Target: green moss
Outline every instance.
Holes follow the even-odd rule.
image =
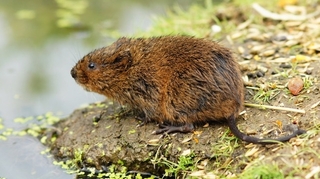
[[[1,119],[0,117],[0,130],[4,128],[3,121],[2,117]]]
[[[5,129],[2,133],[2,135],[6,137],[12,135],[14,131],[12,128],[5,128]]]
[[[60,120],[60,118],[55,115],[54,116],[52,112],[49,112],[44,115],[36,116],[23,117],[19,117],[14,119],[14,122],[19,124],[23,124],[27,126],[26,129],[22,130],[15,130],[11,128],[6,128],[2,123],[3,120],[0,117],[0,140],[7,140],[8,135],[9,136],[21,136],[30,135],[34,137],[39,137],[41,133],[42,135],[43,129],[47,128],[51,126]],[[46,142],[46,138],[42,138],[40,141],[44,144]]]
[[[23,131],[15,131],[15,135],[19,136],[23,136],[27,135],[27,133],[24,129]]]
[[[49,155],[50,149],[48,148],[46,149],[42,151],[41,150],[41,154],[46,155],[44,154]]]
[[[7,140],[7,137],[2,134],[0,134],[0,140],[4,140],[3,141]]]
[[[100,108],[104,108],[108,107],[108,105],[104,103],[98,102],[100,103],[96,103],[96,106]]]
[[[42,136],[44,137],[41,137],[40,141],[42,144],[46,144],[47,138],[49,137],[46,136]]]

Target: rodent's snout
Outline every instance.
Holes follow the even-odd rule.
[[[71,76],[75,79],[77,78],[77,74],[75,68],[72,68],[71,72]]]

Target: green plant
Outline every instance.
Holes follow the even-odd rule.
[[[238,140],[234,135],[230,135],[230,131],[228,130],[226,130],[219,139],[213,146],[212,144],[212,153],[211,158],[214,159],[213,167],[216,168],[230,168],[230,166],[229,165],[231,161],[228,161],[236,148],[239,147]]]
[[[268,83],[264,85],[260,85],[260,87],[258,88],[251,88],[257,90],[259,91],[254,95],[253,99],[259,102],[268,102],[278,95],[281,91],[280,90],[275,83]]]
[[[255,165],[251,166],[244,170],[244,172],[239,175],[239,178],[246,179],[283,179],[284,177],[283,173],[282,173],[276,165],[268,165],[262,164],[264,165],[259,164],[261,165]]]
[[[190,172],[194,170],[195,168],[195,164],[197,163],[195,160],[195,154],[191,152],[190,154],[180,156],[177,162],[171,161],[166,158],[160,151],[161,151],[162,146],[160,146],[157,151],[154,158],[152,159],[151,160],[154,165],[163,166],[165,166],[165,172],[164,176],[170,177],[174,176],[175,178],[178,176],[184,176],[183,178]]]
[[[304,83],[303,87],[305,88],[303,89],[309,89],[312,85],[313,87],[313,81],[314,79],[312,77],[308,76],[304,77],[302,79]]]
[[[175,163],[166,159],[163,159],[161,163],[167,166],[169,168],[165,170],[165,176],[170,176],[174,175],[176,177],[179,175],[186,176],[187,173],[194,170],[195,168],[195,163],[196,163],[194,159],[195,154],[189,154],[191,155],[184,156],[180,156],[178,162],[179,163]]]

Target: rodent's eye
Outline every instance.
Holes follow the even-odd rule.
[[[91,61],[88,65],[88,68],[93,69],[97,68],[96,67],[96,64],[92,62]]]

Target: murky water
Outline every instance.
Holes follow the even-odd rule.
[[[39,0],[0,0],[0,116],[3,120],[5,126],[18,130],[27,127],[21,124],[14,123],[14,118],[41,115],[49,111],[62,116],[68,116],[74,109],[91,102],[102,100],[105,98],[85,91],[73,81],[70,75],[70,70],[78,59],[93,49],[110,43],[112,39],[107,37],[113,28],[118,30],[124,35],[133,34],[137,29],[146,30],[151,24],[153,15],[164,15],[167,9],[176,4],[186,7],[192,2],[183,0],[177,1],[168,0],[164,1],[155,1],[141,0],[137,1],[123,0],[119,1],[107,0],[97,0],[93,1],[83,0],[64,0],[72,5],[65,6],[54,0],[43,1]],[[51,159],[39,153],[45,149],[34,137],[18,137],[14,136],[5,141],[0,141],[0,177],[11,178],[74,178],[52,164]],[[71,24],[73,28],[60,28]]]

